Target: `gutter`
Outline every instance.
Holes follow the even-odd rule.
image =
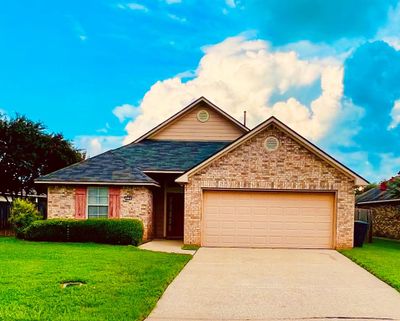
[[[59,185],[106,185],[127,186],[151,186],[160,187],[160,185],[156,183],[144,182],[104,182],[98,181],[94,182],[86,181],[39,181],[35,180],[34,183],[38,184]]]

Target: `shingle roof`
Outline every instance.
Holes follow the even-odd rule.
[[[362,194],[357,196],[356,199],[356,204],[364,203],[389,201],[389,202],[398,200],[398,199],[394,197],[387,191],[382,191],[377,187],[372,189],[371,189]]]
[[[142,171],[185,171],[209,157],[230,143],[228,142],[171,141],[151,140],[147,139],[137,143],[133,143],[104,153],[94,157],[38,178],[36,182],[40,183],[63,182],[86,182],[109,183],[158,184]]]

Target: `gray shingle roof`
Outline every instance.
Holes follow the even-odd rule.
[[[81,162],[40,177],[35,181],[40,182],[83,182],[116,183],[157,184],[156,182],[142,171],[185,171],[201,162],[226,146],[230,142],[203,142],[181,141],[160,141],[147,139],[137,143],[133,143],[104,153]]]
[[[388,191],[382,191],[377,187],[372,189],[371,189],[362,194],[358,195],[356,198],[356,204],[363,203],[375,202],[380,201],[380,202],[385,201],[393,201],[397,199],[398,198],[393,197]]]

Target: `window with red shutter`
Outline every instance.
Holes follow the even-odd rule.
[[[88,187],[88,218],[109,218],[109,189],[106,187]]]

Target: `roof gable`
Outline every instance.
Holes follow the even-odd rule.
[[[231,141],[236,139],[250,130],[231,116],[205,98],[201,97],[145,134],[134,141],[135,144],[145,139],[189,141]],[[201,110],[206,110],[209,116],[208,121],[202,122],[197,119],[197,113]]]
[[[343,173],[348,177],[353,178],[355,185],[365,185],[369,183],[366,180],[339,162],[296,132],[274,117],[271,117],[223,149],[197,165],[176,179],[176,182],[181,183],[187,183],[190,176],[202,169],[229,152],[235,149],[255,136],[271,125],[275,125],[280,130],[302,146],[318,157]]]

